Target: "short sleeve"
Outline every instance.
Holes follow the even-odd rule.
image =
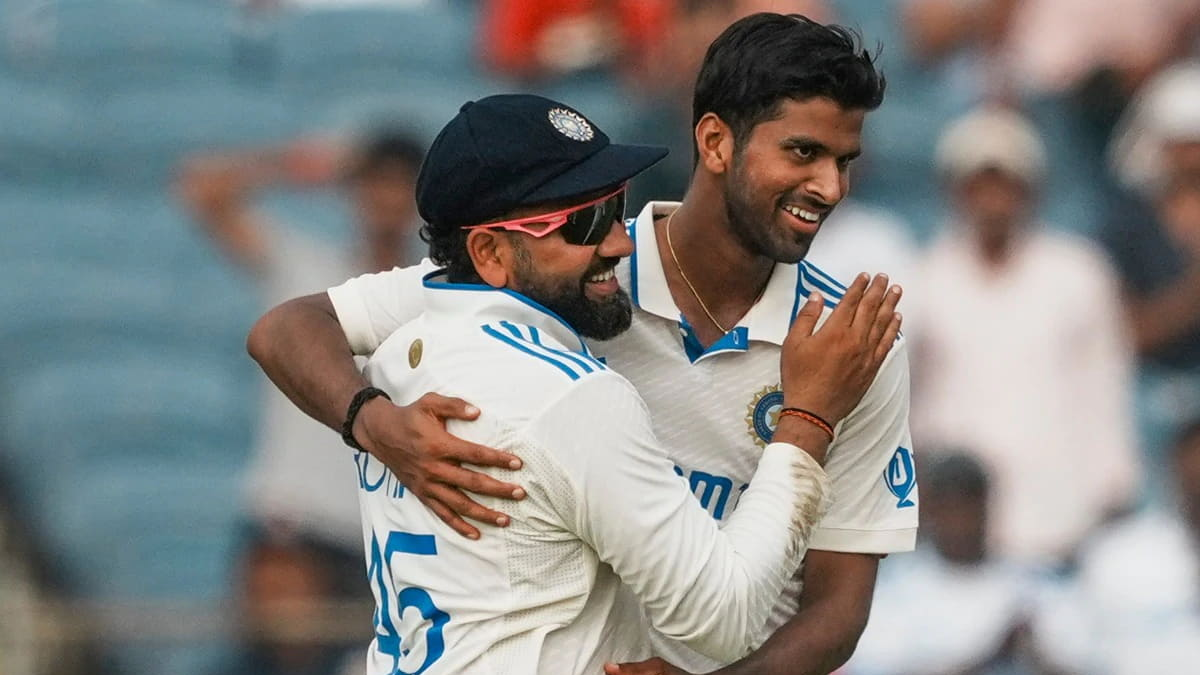
[[[906,340],[902,338],[896,344],[858,407],[838,425],[836,440],[828,452],[825,469],[833,485],[833,504],[814,532],[809,548],[839,552],[882,554],[909,551],[915,547],[918,518],[918,492],[909,422],[909,375]]]
[[[424,276],[436,270],[437,266],[427,258],[417,265],[358,276],[326,291],[349,343],[355,355],[370,355],[397,328],[420,315],[424,309],[423,302],[422,283]]]

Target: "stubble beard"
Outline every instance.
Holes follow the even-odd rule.
[[[521,243],[515,244],[519,288],[513,288],[558,315],[583,337],[598,340],[609,340],[628,330],[632,321],[632,303],[624,289],[619,289],[608,297],[598,300],[588,298],[585,290],[586,278],[614,267],[615,261],[611,259],[600,259],[579,279],[552,279],[539,275],[527,250]]]

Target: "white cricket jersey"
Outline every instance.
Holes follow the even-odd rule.
[[[513,452],[525,461],[522,471],[483,469],[501,480],[520,481],[529,495],[518,503],[482,497],[481,502],[510,514],[512,523],[473,542],[458,535],[406,491],[383,465],[366,453],[356,454],[369,578],[376,598],[375,637],[368,654],[368,673],[600,674],[603,661],[646,658],[652,651],[645,622],[627,620],[629,603],[638,605],[657,629],[720,661],[734,660],[756,647],[771,610],[798,565],[812,527],[828,504],[825,471],[802,450],[779,442],[766,448],[739,512],[721,528],[699,505],[654,435],[648,411],[632,385],[591,354],[575,331],[548,310],[518,293],[477,285],[448,284],[433,274],[422,290],[424,312],[385,339],[365,368],[369,380],[404,406],[429,391],[465,397],[484,411],[476,422],[452,422],[449,430],[464,439]],[[634,599],[617,604],[624,592]]]
[[[686,478],[694,494],[718,522],[727,522],[754,475],[755,466],[773,432],[782,403],[779,373],[780,348],[796,313],[809,293],[817,289],[832,308],[845,288],[809,263],[776,265],[764,294],[732,331],[704,351],[671,298],[654,234],[654,219],[669,214],[678,204],[651,201],[628,226],[636,252],[617,267],[618,278],[635,302],[632,328],[612,341],[592,343],[592,350],[635,385],[652,414],[654,430],[680,474]],[[833,504],[812,534],[809,549],[882,555],[912,550],[915,544],[918,494],[908,422],[909,380],[906,342],[900,337],[860,404],[837,426],[837,437],[827,454],[825,470],[832,484]],[[419,266],[357,277],[327,291],[352,349],[359,354],[370,354],[390,333],[422,311],[421,277],[436,266],[427,260]],[[655,635],[655,652],[694,673],[719,664]],[[764,639],[796,613],[802,583],[797,571],[765,627]],[[449,393],[471,400],[468,395],[450,389]]]

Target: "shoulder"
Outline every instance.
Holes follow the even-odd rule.
[[[475,328],[471,341],[479,345],[480,352],[521,372],[522,376],[535,377],[563,386],[570,382],[575,382],[610,371],[606,365],[592,355],[570,350],[534,326],[506,321],[498,321],[480,325]]]
[[[802,260],[796,264],[797,276],[797,301],[800,302],[814,292],[820,293],[825,301],[826,313],[838,304],[847,290],[847,285],[815,264],[807,260]]]

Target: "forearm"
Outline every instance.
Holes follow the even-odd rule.
[[[310,416],[339,432],[349,404],[355,393],[369,384],[357,368],[353,355],[326,294],[322,293],[291,300],[272,309],[256,322],[247,338],[247,349],[274,384],[298,407]]]
[[[797,614],[780,628],[751,655],[716,672],[727,675],[826,675],[845,663],[853,653],[868,619],[878,563],[878,556],[811,550],[805,560],[804,585]]]

